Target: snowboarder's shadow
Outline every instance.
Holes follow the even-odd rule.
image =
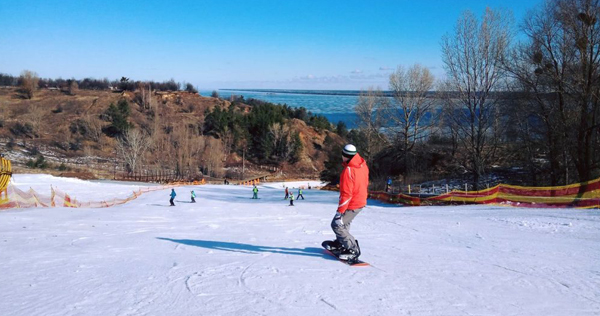
[[[325,251],[321,248],[306,247],[302,249],[300,248],[273,247],[267,246],[260,246],[247,244],[228,242],[200,240],[178,239],[174,239],[159,237],[157,239],[169,241],[186,245],[200,247],[210,249],[226,251],[246,253],[268,252],[270,253],[294,255],[318,257],[324,258],[328,260],[338,260],[323,252]]]

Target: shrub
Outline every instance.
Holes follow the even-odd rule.
[[[67,143],[64,142],[54,141],[53,140],[52,145],[55,147],[61,149],[65,151],[69,148]]]
[[[32,147],[34,148],[30,149],[29,154],[31,156],[37,156],[41,154],[38,148],[36,147]]]
[[[193,85],[189,83],[187,83],[186,86],[185,91],[189,92],[190,93],[198,93],[197,89],[195,89]]]
[[[28,168],[34,168],[45,169],[51,166],[50,165],[45,159],[44,156],[40,154],[37,158],[36,160],[28,160],[26,164]]]
[[[16,144],[15,145],[14,139],[10,138],[6,145],[6,148],[9,150],[13,150]]]
[[[33,134],[33,126],[29,123],[21,124],[23,123],[17,122],[10,128],[11,133],[17,137],[22,136],[30,136],[30,138]]]
[[[63,108],[62,105],[58,105],[56,109],[52,110],[52,113],[58,114],[56,113],[61,113],[63,112]]]
[[[73,151],[77,151],[82,149],[82,145],[79,139],[77,140],[69,143],[69,149]]]

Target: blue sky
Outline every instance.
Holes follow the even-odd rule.
[[[366,89],[371,86],[386,89],[389,73],[399,65],[409,66],[416,63],[429,67],[437,77],[443,76],[440,46],[441,36],[452,31],[463,10],[470,10],[480,17],[486,6],[512,10],[517,25],[528,11],[541,4],[544,0],[521,0],[391,1],[343,1],[331,0],[309,1],[249,1],[220,0],[210,1],[22,1],[0,0],[0,72],[15,75],[26,69],[34,71],[44,78],[82,78],[86,77],[115,79],[125,76],[137,80],[165,81],[172,78],[180,82],[189,82],[201,89],[230,88],[341,89]]]

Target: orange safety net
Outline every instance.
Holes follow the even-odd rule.
[[[238,185],[259,185],[260,183],[260,179],[253,179],[255,180],[243,181],[238,183]]]
[[[565,207],[584,208],[600,208],[600,178],[590,181],[571,185],[551,187],[528,187],[500,184],[494,187],[480,191],[454,191],[434,197],[426,199],[433,202],[477,204],[496,204],[526,207],[547,208]]]
[[[369,198],[392,204],[400,204],[410,206],[421,206],[421,199],[418,197],[413,197],[408,195],[402,194],[390,194],[386,192],[369,192]]]
[[[491,188],[479,191],[455,191],[428,198],[422,198],[399,194],[390,194],[383,192],[370,192],[369,197],[383,202],[411,206],[417,206],[423,204],[435,204],[439,205],[462,204],[491,204],[526,207],[545,208],[595,208],[600,209],[600,178],[595,180],[582,183],[563,186],[549,187],[528,187],[500,184]]]
[[[7,198],[0,199],[0,209],[19,208],[46,207],[101,208],[124,204],[133,200],[145,193],[161,190],[169,189],[180,186],[187,185],[198,185],[205,184],[204,180],[200,181],[188,182],[175,182],[163,186],[141,187],[130,195],[124,198],[116,198],[108,200],[98,201],[79,201],[68,194],[56,188],[52,187],[50,196],[45,196],[38,193],[31,188],[27,191],[21,190],[13,185],[9,185],[7,191],[8,191]]]

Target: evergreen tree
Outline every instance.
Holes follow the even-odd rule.
[[[281,111],[282,107],[267,103],[259,104],[253,107],[251,112],[248,116],[248,131],[252,138],[250,142],[251,148],[251,152],[260,160],[268,159],[272,154],[274,149],[273,142],[273,137],[269,131],[271,126],[275,123],[283,124],[283,112]]]
[[[121,99],[116,106],[112,102],[109,107],[104,114],[112,124],[102,129],[107,136],[114,137],[120,136],[133,125],[127,121],[127,119],[130,113],[130,108],[128,103],[125,99]]]
[[[342,145],[336,144],[328,135],[324,142],[324,147],[329,149],[328,155],[328,159],[324,162],[325,169],[321,172],[320,177],[321,180],[333,184],[339,183],[339,177],[342,171]]]
[[[291,163],[295,163],[299,161],[303,152],[304,147],[299,134],[298,132],[295,132],[292,141],[292,149],[290,155],[290,161]]]
[[[228,111],[226,111],[219,106],[216,106],[211,113],[207,109],[204,125],[204,134],[213,136],[219,139],[227,129],[230,124],[230,116]]]
[[[308,124],[318,130],[332,130],[331,125],[331,124],[327,119],[327,118],[321,115],[313,115],[315,116],[310,116],[310,118],[308,122]]]
[[[346,138],[346,137],[348,134],[348,130],[346,125],[343,121],[339,121],[336,127],[336,133],[342,137],[342,138]]]

